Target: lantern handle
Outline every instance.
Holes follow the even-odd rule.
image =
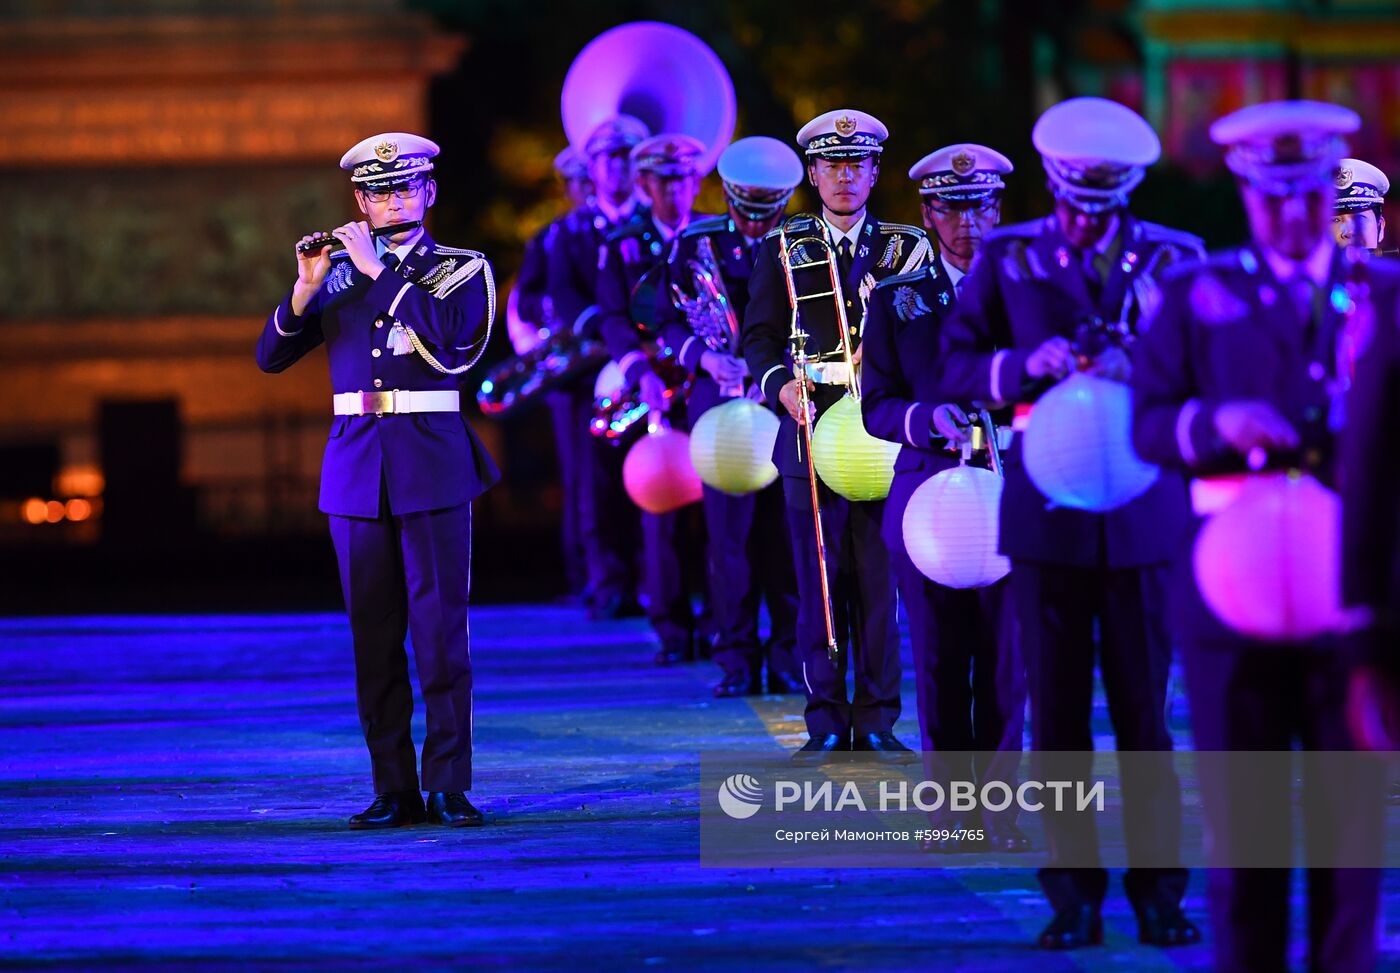
[[[986,440],[986,445],[992,470],[1000,477],[1005,478],[999,444],[997,438],[997,431],[995,425],[988,409],[982,407],[978,413]]]
[[[649,410],[649,416],[647,422],[647,434],[653,434],[670,431],[671,427],[668,416],[664,413],[657,413],[653,410]]]

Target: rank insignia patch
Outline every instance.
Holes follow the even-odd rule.
[[[456,258],[449,258],[440,262],[419,281],[420,285],[430,290],[434,289],[454,273],[458,265]]]
[[[347,260],[338,262],[333,270],[326,279],[326,286],[331,293],[338,293],[348,289],[353,284],[353,265]]]
[[[893,305],[897,315],[901,320],[906,322],[918,317],[928,315],[932,311],[920,295],[911,286],[902,286],[897,288],[893,297]]]

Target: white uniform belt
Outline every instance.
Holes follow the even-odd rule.
[[[816,384],[839,385],[849,385],[850,369],[845,361],[831,361],[829,362],[809,362],[806,366],[807,376]]]
[[[338,416],[351,416],[438,412],[458,412],[460,408],[460,393],[456,390],[436,390],[418,391],[396,390],[336,393],[333,397],[334,414]]]

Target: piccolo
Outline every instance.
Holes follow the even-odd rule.
[[[333,236],[326,234],[316,236],[309,240],[298,244],[296,249],[299,254],[306,254],[326,248],[332,251],[344,248],[344,242]],[[418,228],[422,225],[422,221],[409,221],[371,228],[370,235],[375,238],[392,235]]]

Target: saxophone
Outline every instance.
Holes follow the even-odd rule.
[[[702,236],[697,245],[697,258],[689,261],[694,296],[686,295],[677,284],[672,283],[672,300],[675,307],[685,315],[691,328],[710,350],[734,357],[739,357],[739,324],[725,286],[712,240],[709,236]],[[725,398],[733,398],[743,394],[744,384],[741,378],[737,383],[721,384],[720,391]]]
[[[544,326],[541,330],[541,342],[527,353],[511,357],[494,367],[483,381],[477,393],[477,402],[483,414],[503,416],[526,404],[537,400],[544,394],[599,366],[609,358],[602,341],[579,336],[570,328],[559,323],[553,314],[552,301],[544,300]]]

